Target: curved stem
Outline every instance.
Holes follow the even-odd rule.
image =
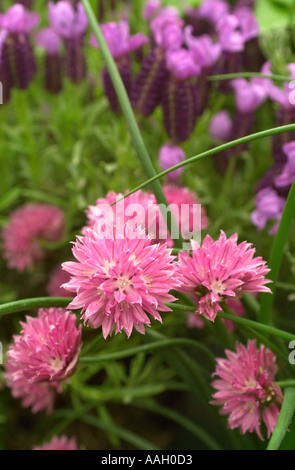
[[[294,217],[295,209],[295,179],[288,194],[288,195],[277,233],[274,240],[269,260],[268,265],[271,270],[268,276],[269,279],[273,281],[270,286],[273,295],[264,292],[261,296],[260,310],[258,316],[260,322],[268,324],[270,323],[274,299],[274,295],[276,290],[278,277],[282,259],[291,224]]]
[[[113,353],[102,355],[98,355],[90,357],[80,357],[79,362],[84,363],[90,363],[107,362],[115,360],[121,359],[135,355],[141,353],[147,353],[152,352],[156,350],[176,346],[186,346],[194,348],[200,350],[206,354],[214,364],[215,362],[215,357],[203,344],[193,340],[185,338],[175,338],[173,339],[165,339],[127,349]]]
[[[290,76],[286,76],[273,74],[264,74],[256,72],[241,72],[239,73],[222,74],[212,75],[208,76],[208,80],[210,81],[231,80],[237,78],[255,78],[255,77],[271,79],[277,81],[286,82],[290,81],[290,82],[294,80],[294,78],[290,78]]]
[[[190,164],[207,157],[211,156],[228,149],[237,146],[241,144],[246,143],[263,138],[278,134],[295,130],[295,124],[290,124],[288,125],[280,126],[255,133],[223,144],[208,150],[197,155],[187,159],[175,165],[164,171],[159,173],[148,180],[141,184],[111,205],[113,205],[134,193],[139,190],[145,187],[170,173],[170,172]]]
[[[35,298],[19,300],[7,303],[0,305],[0,317],[7,314],[20,312],[32,309],[39,308],[61,307],[66,308],[73,299],[65,297],[37,297]]]
[[[276,426],[267,447],[267,450],[278,450],[285,436],[294,413],[295,409],[295,388],[290,387],[285,390],[283,402]]]
[[[150,178],[156,175],[156,172],[143,140],[129,100],[128,95],[117,67],[107,45],[96,17],[88,0],[82,0],[85,10],[104,59],[120,104],[123,113],[133,142],[134,147],[148,178]],[[160,183],[155,179],[153,182],[153,191],[160,207],[162,210],[162,205],[168,207],[167,201]],[[170,211],[167,212],[167,223],[170,234],[178,234],[179,232],[178,226],[174,217]],[[182,247],[182,241],[180,235],[174,239],[175,246]],[[162,215],[166,216],[165,210]]]
[[[294,335],[283,330],[278,329],[258,322],[239,317],[233,314],[222,312],[218,312],[219,317],[227,319],[232,321],[243,326],[251,327],[255,330],[263,331],[264,333],[269,334],[280,337],[289,341],[295,340],[294,339]]]

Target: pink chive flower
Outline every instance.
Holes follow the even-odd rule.
[[[64,284],[69,281],[70,277],[68,273],[64,271],[60,265],[59,265],[54,268],[50,274],[49,280],[47,286],[46,285],[46,290],[49,296],[56,297],[68,297],[69,293],[61,286]]]
[[[206,212],[204,207],[200,207],[200,202],[195,193],[189,190],[188,188],[171,183],[164,186],[163,190],[168,203],[178,225],[180,233],[185,241],[186,240],[190,239],[193,235],[202,229],[206,229],[208,222]],[[151,237],[161,243],[168,243],[169,248],[174,246],[174,245],[170,235],[167,230],[167,225],[158,207],[155,207],[154,217],[150,217],[149,222],[149,228],[148,232]]]
[[[164,171],[177,164],[180,163],[186,159],[186,156],[183,150],[179,147],[175,145],[170,143],[165,143],[161,148],[159,152],[159,160],[162,170]],[[167,174],[167,178],[172,181],[178,180],[184,170],[184,166]]]
[[[33,450],[78,450],[77,446],[76,439],[75,437],[68,438],[67,436],[63,435],[61,436],[53,436],[53,437],[50,441],[45,443],[41,446],[37,446],[33,447]]]
[[[254,257],[255,250],[250,243],[244,242],[237,244],[238,235],[236,233],[227,239],[225,234],[222,230],[219,239],[215,242],[208,234],[205,238],[201,247],[197,242],[192,242],[193,251],[191,257],[188,252],[181,252],[179,255],[179,271],[181,276],[182,284],[180,288],[180,292],[191,294],[195,297],[197,305],[196,313],[201,314],[210,321],[214,321],[218,312],[222,310],[221,303],[227,299],[240,299],[245,292],[253,293],[260,292],[272,292],[264,285],[270,281],[264,277],[269,271],[261,257]]]
[[[46,408],[46,412],[51,412],[54,404],[56,391],[61,391],[61,382],[71,376],[77,367],[80,350],[82,345],[81,340],[82,325],[76,326],[76,316],[67,310],[60,308],[51,308],[47,309],[39,309],[37,317],[26,317],[26,322],[21,322],[22,329],[20,334],[13,336],[14,343],[9,347],[6,357],[5,368],[5,375],[8,387],[10,387],[15,398],[22,398],[22,407],[32,406],[32,411],[36,412]]]
[[[96,205],[90,205],[87,210],[88,224],[92,229],[97,222],[103,223],[104,222],[111,223],[115,222],[118,226],[120,222],[123,226],[126,221],[131,220],[138,225],[147,230],[148,226],[149,208],[157,204],[153,193],[147,192],[142,192],[140,190],[120,201],[123,196],[123,194],[112,191],[108,192],[106,198],[100,198],[96,200]],[[112,206],[111,206],[115,201],[119,201]],[[84,234],[84,228],[81,233]]]
[[[57,207],[45,204],[26,204],[13,212],[8,223],[4,228],[3,233],[3,256],[7,261],[10,268],[21,271],[32,266],[43,259],[46,253],[42,245],[42,241],[55,242],[59,241],[63,235],[65,222],[63,212]]]
[[[213,376],[219,376],[212,383],[213,388],[217,390],[213,395],[212,405],[222,406],[219,414],[228,415],[228,424],[230,429],[240,428],[241,433],[251,432],[256,432],[260,439],[263,440],[261,429],[262,421],[266,426],[268,439],[274,430],[278,417],[283,397],[281,389],[275,382],[275,376],[277,372],[276,357],[273,353],[262,344],[258,350],[255,341],[249,340],[247,346],[239,343],[236,344],[236,352],[225,350],[226,358],[217,358],[217,365]]]
[[[211,137],[216,140],[225,141],[229,138],[232,129],[233,123],[228,111],[224,110],[220,110],[220,111],[214,114],[211,119],[209,125],[209,132]]]
[[[174,258],[166,245],[155,245],[143,230],[127,222],[123,236],[116,237],[116,225],[109,225],[104,233],[89,229],[85,232],[85,237],[78,237],[73,249],[73,253],[78,262],[67,262],[62,265],[65,270],[71,274],[71,279],[64,287],[77,295],[68,307],[75,309],[82,309],[82,319],[95,329],[101,326],[104,338],[112,334],[114,326],[116,326],[115,335],[123,330],[129,338],[134,327],[139,333],[144,334],[144,325],[150,326],[149,314],[155,319],[161,322],[160,311],[171,311],[165,304],[177,299],[168,292],[180,285],[175,276]]]
[[[240,317],[244,316],[246,312],[245,308],[242,302],[238,299],[232,299],[228,298],[225,302],[234,314]],[[201,329],[205,326],[205,322],[201,316],[194,313],[189,313],[187,321],[187,326],[192,329],[193,328]],[[222,321],[225,325],[229,333],[233,333],[236,327],[236,325],[232,320],[222,319]]]

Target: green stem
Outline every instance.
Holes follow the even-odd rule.
[[[156,172],[143,140],[129,100],[128,95],[115,62],[110,52],[92,8],[87,0],[82,0],[83,4],[91,26],[98,43],[115,90],[131,136],[135,150],[146,173],[147,177],[151,178],[155,176]],[[172,214],[168,210],[167,217],[167,223],[169,231],[174,240],[175,246],[182,247],[182,242],[181,237],[177,235],[179,231],[176,221]],[[165,208],[169,207],[160,183],[155,179],[153,182],[153,191],[164,216],[166,215]]]
[[[273,295],[266,293],[262,293],[261,297],[260,310],[258,316],[258,320],[263,323],[270,324],[271,322],[271,315],[273,307],[274,297],[275,292],[282,259],[289,232],[295,211],[295,179],[288,194],[288,195],[283,213],[280,222],[279,227],[274,240],[269,260],[268,265],[271,270],[268,277],[272,282],[270,286]]]
[[[228,149],[239,145],[244,143],[248,143],[252,141],[272,136],[278,134],[295,130],[295,124],[287,124],[289,125],[280,126],[262,131],[225,143],[201,153],[197,155],[187,159],[152,177],[144,182],[128,193],[123,197],[119,199],[114,203],[112,205],[129,196],[139,190],[144,188],[150,184],[154,183],[157,180],[165,176],[171,172],[182,167],[190,164]]]
[[[36,298],[19,300],[7,303],[0,305],[0,317],[9,314],[28,310],[38,308],[62,307],[66,308],[73,299],[64,297],[38,297]]]
[[[273,335],[287,340],[290,341],[294,340],[294,335],[283,330],[278,329],[258,322],[239,317],[233,314],[222,312],[218,312],[219,317],[227,319],[232,321],[243,326],[249,327],[254,329],[255,330],[263,331],[264,333]]]
[[[288,76],[287,76],[272,74],[269,75],[256,72],[239,72],[241,73],[222,74],[212,75],[208,76],[208,80],[210,81],[231,80],[237,78],[253,78],[257,77],[262,78],[272,79],[272,80],[284,82],[292,81],[295,79]]]
[[[278,450],[286,434],[295,410],[295,388],[286,388],[282,405],[281,409],[276,426],[267,447],[267,450]]]
[[[188,431],[196,437],[207,446],[210,450],[221,450],[220,445],[202,428],[196,424],[188,418],[177,412],[172,409],[160,405],[155,402],[147,401],[143,402],[134,400],[131,405],[137,407],[144,409],[163,416],[174,422],[178,424]]]
[[[103,430],[103,431],[110,432],[139,449],[146,450],[160,450],[160,448],[152,443],[141,437],[139,435],[132,432],[127,429],[121,427],[114,424],[108,423],[94,416],[90,415],[80,415],[80,420],[85,422],[85,423],[96,427]]]
[[[80,363],[91,363],[108,362],[132,356],[141,353],[147,353],[152,352],[156,350],[176,346],[186,346],[197,349],[205,353],[210,359],[215,364],[215,357],[203,344],[193,340],[185,338],[175,338],[171,339],[164,339],[160,341],[156,341],[148,344],[138,346],[121,351],[116,352],[103,355],[98,355],[90,357],[80,357]]]
[[[276,380],[276,384],[282,388],[287,387],[295,387],[295,380],[293,380],[289,379],[291,380],[277,381]]]

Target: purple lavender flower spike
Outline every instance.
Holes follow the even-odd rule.
[[[25,8],[30,9],[31,9],[32,5],[34,1],[35,0],[19,0],[18,4],[19,3],[22,4]]]
[[[146,21],[150,21],[159,13],[162,6],[162,5],[160,0],[149,0],[144,4],[143,11],[143,17]]]
[[[164,88],[169,75],[166,65],[165,55],[167,50],[172,49],[179,49],[183,42],[183,21],[179,16],[177,9],[172,8],[164,8],[156,18],[151,23],[151,30],[153,34],[153,40],[155,45],[144,59],[140,70],[133,83],[130,96],[132,105],[134,108],[145,116],[150,115],[161,101],[161,92]]]
[[[45,58],[45,75],[44,79],[45,83],[45,87],[49,92],[54,93],[58,93],[62,88],[62,63],[61,58],[59,52],[61,42],[60,38],[57,34],[53,29],[48,27],[41,30],[35,35],[36,44],[45,49],[46,53]]]
[[[264,229],[266,225],[269,220],[275,220],[276,222],[269,232],[270,235],[274,235],[277,231],[278,227],[282,214],[285,204],[285,199],[279,196],[273,188],[269,187],[263,189],[259,191],[256,197],[256,208],[251,215],[251,219],[253,223],[259,231]]]
[[[252,132],[255,119],[255,110],[267,99],[267,89],[265,89],[262,82],[260,83],[258,79],[249,81],[242,79],[236,79],[231,81],[231,86],[235,93],[236,112],[233,121],[232,131],[229,137],[229,140],[237,139],[246,136]],[[245,143],[224,151],[220,157],[216,161],[221,171],[224,172],[230,157],[239,153],[247,149],[248,145]]]
[[[245,40],[241,28],[240,22],[237,16],[230,14],[223,16],[217,25],[217,29],[219,36],[219,42],[222,48],[222,52],[216,72],[219,74],[227,74],[240,72],[242,68],[242,62]],[[220,82],[219,90],[224,93],[230,93],[230,86],[229,82],[225,80]]]
[[[164,171],[177,164],[185,160],[186,156],[183,150],[179,147],[173,144],[169,143],[165,143],[161,148],[159,152],[159,160],[162,170]],[[180,177],[184,170],[184,166],[178,169],[171,172],[167,174],[167,178],[172,182],[177,181]]]
[[[167,83],[162,92],[162,97],[161,102],[163,110],[164,124],[167,134],[173,143],[179,143],[187,140],[194,129],[198,113],[197,92],[195,84],[190,79],[200,74],[200,67],[196,64],[190,51],[186,49],[182,48],[177,50],[169,50],[166,54],[166,66],[170,73]]]
[[[37,69],[34,53],[30,42],[29,33],[39,22],[39,16],[35,13],[30,12],[24,8],[22,4],[15,4],[5,13],[0,16],[0,26],[2,27],[0,47],[1,45],[1,55],[2,75],[4,83],[8,91],[13,87],[23,89],[27,88],[36,73]]]
[[[276,177],[275,181],[275,185],[278,187],[287,187],[289,188],[292,184],[295,178],[295,141],[291,141],[283,145],[283,152],[286,154],[287,158],[287,163],[284,165],[282,173],[278,176]]]
[[[229,7],[228,3],[222,0],[204,0],[199,7],[198,11],[200,18],[205,19],[209,22],[216,27],[217,23],[219,22],[221,18],[229,13]]]
[[[208,35],[203,35],[196,38],[192,35],[192,27],[188,26],[184,30],[185,44],[191,52],[194,59],[201,69],[197,82],[198,98],[198,112],[200,116],[206,107],[212,86],[212,82],[208,81],[208,76],[213,73],[214,66],[220,57],[221,51],[221,45],[213,42],[212,38]]]
[[[278,104],[279,108],[276,115],[276,126],[280,126],[294,123],[295,119],[295,93],[292,82],[285,82],[282,87],[276,86],[272,80],[268,80],[268,92],[269,98]],[[283,145],[288,142],[295,140],[295,131],[291,131],[280,134],[274,135],[272,140],[273,142],[273,154],[275,161],[285,163],[286,161],[286,156],[283,150]],[[289,76],[295,79],[295,63],[290,63],[287,67],[290,73]],[[263,65],[263,73],[271,75],[271,65],[269,61]]]
[[[131,60],[129,56],[129,53],[137,50],[145,44],[149,42],[149,40],[145,35],[138,33],[134,35],[130,35],[129,26],[126,20],[121,20],[123,21],[105,23],[101,25],[102,32],[120,73],[121,77],[127,92],[129,95],[132,82],[132,73]],[[120,111],[120,106],[107,68],[105,67],[102,73],[102,77],[105,93],[109,101],[112,111],[116,113]],[[99,47],[96,39],[93,35],[91,38],[91,44],[95,47]]]
[[[68,1],[60,1],[55,4],[51,1],[48,6],[49,18],[50,24],[57,34],[61,36],[64,40],[66,52],[65,61],[66,74],[73,83],[80,83],[86,76],[86,61],[83,50],[85,33],[88,25],[88,20],[83,6],[79,1],[75,9]]]

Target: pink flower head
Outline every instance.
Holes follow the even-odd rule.
[[[68,273],[64,271],[60,265],[57,265],[50,274],[49,283],[48,281],[47,287],[46,289],[49,296],[56,297],[68,297],[69,293],[61,286],[64,284],[69,281],[70,277]]]
[[[281,175],[280,175],[276,178],[275,183],[277,187],[281,187],[288,186],[292,184],[295,178],[295,141],[291,141],[283,145],[283,151],[287,157],[287,163],[285,164]]]
[[[143,45],[149,42],[148,37],[140,33],[134,35],[130,35],[129,26],[128,22],[124,20],[119,21],[121,22],[113,22],[105,23],[101,25],[102,32],[109,48],[114,58],[117,59],[139,48]],[[91,44],[95,47],[99,47],[96,39],[94,35],[92,35],[91,40]]]
[[[196,63],[202,68],[211,67],[216,63],[220,56],[221,52],[221,48],[220,44],[214,42],[210,36],[205,34],[201,36],[197,37],[193,36],[192,31],[193,30],[192,26],[186,26],[184,30],[185,43],[191,52]]]
[[[3,256],[7,261],[9,267],[21,271],[32,266],[37,262],[43,259],[45,255],[45,251],[42,245],[42,240],[51,242],[55,242],[61,239],[64,231],[64,215],[58,207],[45,204],[27,204],[12,212],[9,223],[4,227],[3,234]]]
[[[71,279],[64,287],[77,295],[68,307],[75,309],[82,309],[82,319],[95,329],[101,326],[104,338],[111,334],[116,325],[115,335],[124,330],[129,338],[134,328],[144,335],[144,325],[150,326],[149,314],[158,321],[162,321],[159,311],[171,311],[164,303],[176,300],[168,291],[178,287],[179,281],[175,277],[174,257],[166,246],[153,244],[151,240],[141,228],[132,226],[129,221],[125,226],[125,230],[123,236],[117,238],[115,225],[109,225],[104,233],[91,229],[85,230],[85,237],[78,237],[73,249],[73,253],[78,262],[67,262],[62,265],[65,270],[71,274]]]
[[[47,450],[45,451],[52,450],[78,450],[77,446],[76,439],[75,437],[68,438],[67,436],[63,435],[61,436],[53,436],[53,437],[50,441],[45,443],[41,446],[37,446],[33,447],[33,450]]]
[[[237,244],[238,237],[236,233],[227,239],[225,234],[222,230],[219,239],[215,242],[208,234],[205,238],[201,247],[197,242],[193,242],[193,249],[191,257],[188,252],[181,252],[179,255],[179,271],[181,276],[182,284],[180,291],[186,293],[190,293],[196,298],[197,306],[196,312],[203,315],[209,320],[214,321],[218,312],[222,310],[221,303],[228,298],[235,299],[239,298],[246,292],[252,293],[259,292],[271,292],[269,288],[265,287],[266,283],[271,282],[264,277],[269,271],[261,257],[254,257],[255,250],[250,243],[244,242]]]
[[[200,5],[198,9],[198,13],[200,17],[201,18],[205,19],[213,23],[213,24],[217,24],[220,19],[225,15],[228,13],[229,9],[228,3],[222,0],[204,0]]]
[[[218,391],[213,394],[213,400],[211,404],[221,406],[220,414],[224,415],[228,415],[228,423],[230,429],[240,428],[241,433],[252,432],[256,432],[260,439],[263,440],[261,429],[261,422],[263,421],[267,428],[268,439],[274,430],[278,417],[283,397],[281,389],[275,382],[275,376],[277,371],[276,360],[276,356],[268,349],[263,345],[258,349],[254,341],[249,340],[247,346],[237,343],[236,346],[236,352],[226,350],[226,359],[222,358],[217,358],[217,365],[213,376],[218,376],[218,378],[212,382],[212,386]]]
[[[51,28],[48,27],[41,30],[36,33],[35,37],[37,45],[43,48],[51,55],[58,55],[60,44],[60,38],[58,34]]]
[[[57,308],[48,309],[39,309],[37,317],[26,317],[26,322],[21,322],[22,329],[20,335],[14,335],[14,342],[9,348],[5,365],[7,384],[12,389],[12,393],[15,398],[22,398],[23,407],[32,406],[32,411],[36,412],[45,408],[47,412],[52,412],[56,390],[61,391],[60,383],[73,374],[77,366],[81,344],[81,324],[77,329],[75,315],[65,309]]]
[[[86,31],[88,24],[88,19],[83,6],[82,3],[78,2],[76,10],[68,1],[60,1],[55,4],[51,1],[50,1],[48,6],[49,20],[51,26],[56,32],[56,33],[65,38],[71,38],[83,35]]]
[[[267,97],[267,91],[262,84],[256,82],[258,81],[248,81],[242,78],[238,78],[231,81],[231,85],[235,92],[235,98],[236,106],[239,112],[243,114],[253,113],[265,100]]]
[[[209,126],[209,131],[212,138],[218,140],[222,141],[226,141],[229,137],[232,129],[233,124],[228,111],[224,110],[220,110],[220,111],[213,115],[210,121]]]
[[[183,20],[180,18],[178,10],[172,7],[168,7],[162,9],[160,13],[151,23],[151,28],[156,44],[161,47],[165,50],[172,49],[176,49],[180,48],[183,42]]]
[[[200,204],[195,193],[194,193],[187,188],[173,184],[168,184],[163,187],[164,193],[171,211],[178,225],[180,233],[184,240],[188,240],[199,231],[207,227],[207,218],[205,210]],[[174,245],[170,235],[167,231],[167,225],[159,208],[155,208],[154,217],[149,218],[149,234],[154,239],[162,243],[168,243],[168,247]]]
[[[181,81],[188,79],[188,78],[196,76],[200,74],[200,67],[195,61],[192,52],[184,48],[180,48],[178,49],[171,49],[166,52],[166,64],[167,68],[175,78]]]
[[[22,4],[16,3],[3,14],[0,15],[0,24],[1,28],[12,34],[29,33],[31,29],[38,25],[40,18],[37,13],[28,11]]]
[[[275,189],[270,187],[266,187],[261,190],[257,193],[256,200],[256,209],[252,212],[251,216],[251,220],[258,230],[263,230],[269,220],[275,220],[276,222],[274,226],[270,229],[269,234],[273,236],[276,232],[284,209],[285,203],[285,199],[279,196]]]
[[[232,15],[224,15],[218,23],[219,41],[223,50],[231,52],[242,52],[244,48],[245,39],[242,32],[240,28],[240,21],[236,16]]]
[[[128,221],[132,221],[132,223],[147,229],[148,225],[149,209],[152,206],[156,205],[156,199],[152,192],[142,192],[140,190],[121,200],[119,199],[123,198],[123,194],[110,191],[105,198],[98,198],[95,206],[90,205],[87,210],[88,224],[92,229],[98,221],[101,225],[105,223],[116,223],[118,229],[120,223],[124,231],[123,225]],[[117,203],[111,206],[115,201],[119,201]],[[81,233],[84,234],[84,228]]]
[[[170,143],[165,143],[161,148],[159,154],[159,160],[162,170],[164,171],[177,164],[185,160],[186,156],[183,150],[179,147],[175,145]],[[167,174],[167,178],[172,181],[178,180],[184,170],[184,166],[178,169],[171,172]]]

